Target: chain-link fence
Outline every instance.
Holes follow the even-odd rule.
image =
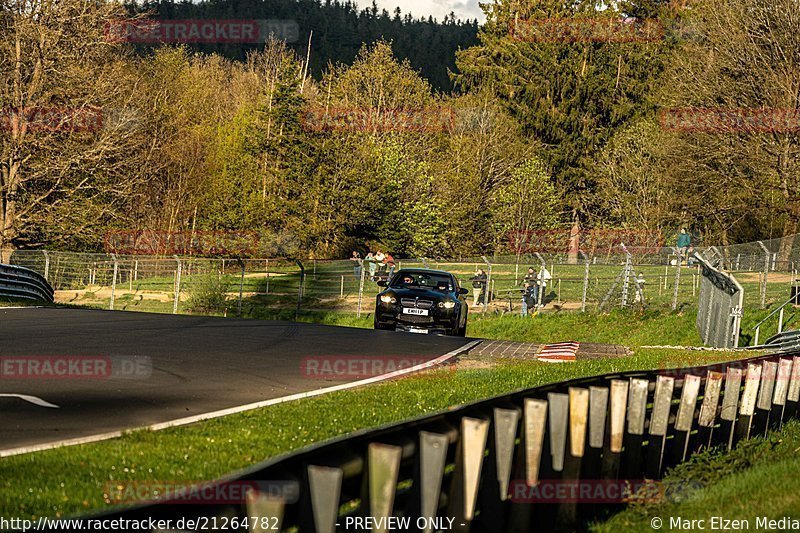
[[[13,252],[10,263],[27,267],[45,275],[56,291],[56,301],[114,309],[162,312],[197,312],[265,318],[289,318],[332,312],[363,316],[372,312],[375,296],[380,290],[376,280],[387,275],[388,266],[349,260],[233,259],[68,253],[36,250]],[[520,313],[525,280],[534,288],[536,311],[606,312],[616,308],[679,310],[696,308],[702,275],[687,249],[660,247],[627,248],[617,245],[587,253],[541,253],[449,259],[419,258],[398,260],[395,268],[424,267],[448,270],[457,276],[462,286],[470,288],[479,268],[487,274],[478,301],[470,294],[471,313]],[[699,250],[714,267],[734,273],[744,289],[744,309],[753,311],[753,323],[760,317],[757,311],[784,301],[798,286],[797,268],[800,254],[800,238],[796,237],[725,247],[705,247]]]

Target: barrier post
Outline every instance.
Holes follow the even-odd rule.
[[[179,257],[175,254],[174,259],[176,260],[177,264],[175,281],[174,294],[173,310],[173,314],[177,314],[179,305],[181,281],[182,267],[182,263]]]
[[[487,277],[486,284],[484,288],[485,292],[483,302],[483,308],[482,312],[486,312],[491,295],[492,269],[492,265],[486,256],[481,256],[487,267]]]
[[[358,299],[357,318],[361,317],[362,306],[364,286],[365,276],[365,270],[362,265],[360,272],[360,279],[359,286]]]
[[[49,273],[50,261],[49,252],[47,251],[43,251],[43,253],[45,257],[44,278],[49,282]]]
[[[676,255],[676,267],[675,282],[672,305],[672,309],[673,311],[677,310],[678,304],[679,289],[680,285],[681,269],[681,265],[682,259],[681,254],[678,248],[674,248]]]
[[[770,264],[770,253],[768,248],[764,245],[762,241],[757,241],[759,245],[762,249],[764,251],[765,257],[763,276],[761,283],[760,291],[761,303],[761,308],[764,309],[766,308],[766,302],[767,282]]]
[[[584,256],[586,259],[584,276],[583,283],[582,299],[581,308],[581,312],[585,312],[586,310],[587,293],[588,289],[590,270],[590,259],[584,253]]]
[[[113,262],[113,272],[112,281],[111,294],[109,308],[110,310],[114,310],[115,292],[117,275],[118,273],[118,262],[116,254],[111,254]]]
[[[237,262],[238,262],[241,268],[240,284],[237,308],[237,316],[241,317],[242,308],[243,292],[243,288],[245,273],[245,263],[241,258],[237,258]]]
[[[305,270],[303,265],[300,260],[296,260],[295,262],[300,269],[300,277],[298,291],[298,296],[296,308],[296,313],[295,318],[298,319],[301,307],[304,286],[305,276]]]

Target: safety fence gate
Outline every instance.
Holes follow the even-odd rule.
[[[625,498],[650,480],[659,480],[669,468],[690,458],[696,451],[715,446],[730,450],[742,440],[780,428],[789,420],[797,418],[800,399],[800,358],[798,352],[777,352],[770,355],[700,367],[620,373],[551,384],[490,399],[375,430],[362,431],[293,452],[203,487],[194,487],[159,503],[107,512],[97,518],[197,520],[193,524],[224,524],[241,531],[295,531],[312,533],[414,531],[423,532],[489,533],[581,530],[590,522],[622,508]],[[656,497],[669,497],[655,481]],[[123,493],[128,482],[116,481]],[[206,505],[185,505],[204,500]]]
[[[744,292],[742,287],[732,275],[724,273],[714,267],[699,254],[695,254],[696,261],[701,267],[701,276],[697,322],[698,331],[703,342],[708,346],[719,348],[738,348],[741,321],[743,313]]]

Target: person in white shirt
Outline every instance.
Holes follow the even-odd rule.
[[[543,263],[539,271],[537,283],[539,287],[539,297],[537,301],[538,306],[543,308],[544,300],[546,294],[546,290],[548,282],[552,279],[552,277],[549,271]],[[543,302],[540,305],[539,302]]]

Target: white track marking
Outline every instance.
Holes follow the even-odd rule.
[[[358,387],[421,371],[441,364],[468,350],[483,341],[475,340],[459,348],[441,356],[421,364],[399,370],[386,374],[348,383],[244,405],[173,420],[140,427],[77,438],[4,450],[0,450],[0,458],[62,447],[91,443],[116,438],[133,431],[146,430],[155,431],[194,423],[296,400],[319,396],[334,392]]]
[[[11,397],[18,398],[38,406],[48,408],[59,408],[59,406],[48,402],[36,396],[20,394],[4,393],[0,393],[0,397]]]

